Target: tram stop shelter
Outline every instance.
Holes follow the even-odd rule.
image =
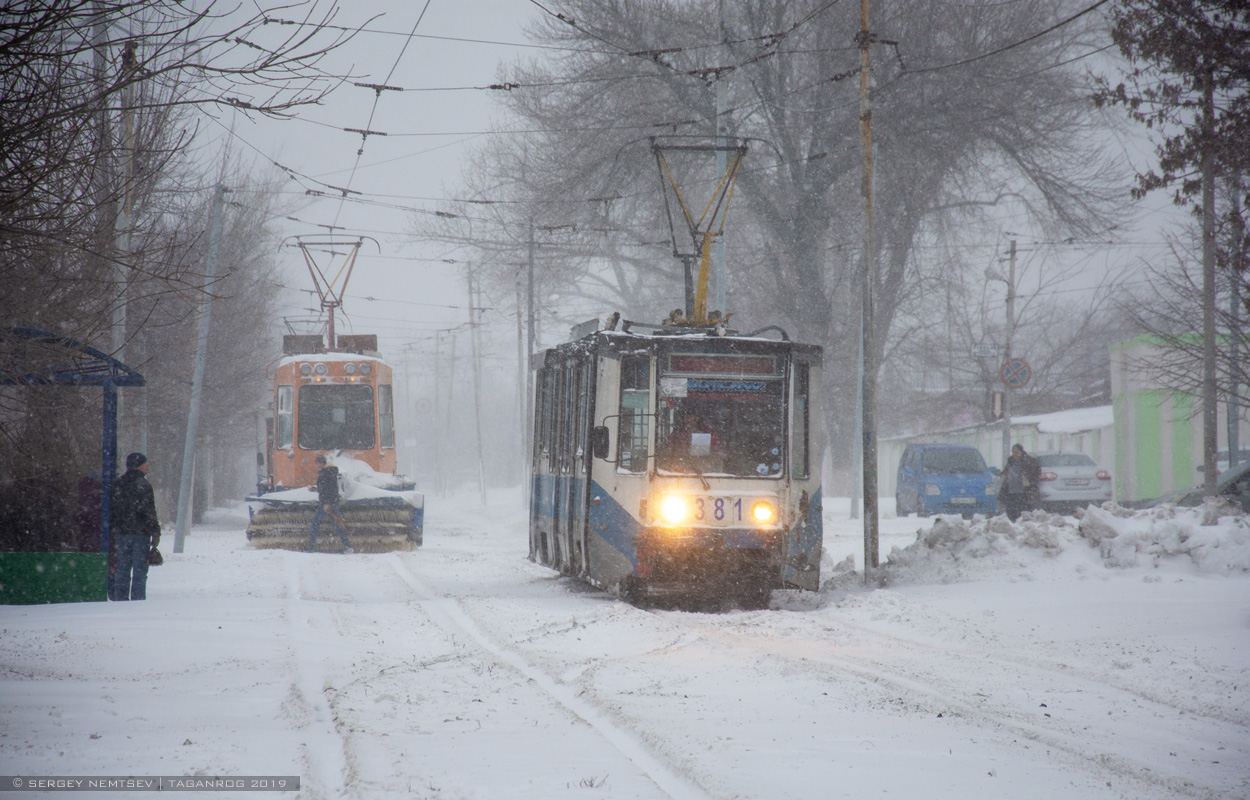
[[[95,348],[51,332],[25,327],[0,328],[0,386],[32,386],[98,387],[102,388],[101,507],[100,552],[0,552],[0,603],[9,605],[93,601],[105,601],[107,597],[108,561],[112,486],[116,478],[117,450],[117,388],[144,386],[143,375]]]

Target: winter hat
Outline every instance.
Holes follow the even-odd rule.
[[[139,452],[132,452],[126,458],[126,466],[127,470],[133,470],[148,462],[145,455]]]

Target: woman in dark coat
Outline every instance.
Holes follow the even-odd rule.
[[[1003,472],[998,498],[1011,522],[1016,521],[1023,511],[1036,508],[1040,499],[1039,483],[1040,479],[1040,463],[1038,459],[1026,453],[1020,444],[1015,444]]]

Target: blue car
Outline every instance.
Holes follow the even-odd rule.
[[[924,516],[939,513],[962,514],[966,519],[977,513],[989,516],[997,514],[998,506],[996,494],[998,469],[988,468],[982,454],[975,448],[967,445],[922,443],[907,445],[899,464],[896,485],[896,512],[899,517],[914,513]]]

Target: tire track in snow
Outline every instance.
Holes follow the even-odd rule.
[[[468,637],[498,662],[508,666],[523,676],[565,710],[589,725],[673,800],[711,800],[710,796],[700,787],[649,751],[635,735],[615,724],[599,707],[580,698],[577,693],[526,660],[515,651],[503,645],[484,632],[454,598],[438,597],[418,579],[395,553],[387,558],[397,574],[417,597],[430,619],[449,633],[459,633]]]
[[[291,693],[303,712],[297,726],[303,737],[301,752],[308,780],[301,793],[306,790],[311,797],[338,800],[346,795],[346,786],[350,781],[348,743],[337,726],[335,713],[326,695],[328,687],[322,654],[328,650],[323,638],[334,625],[326,619],[327,611],[322,604],[307,601],[317,592],[314,585],[306,592],[298,553],[285,557],[286,577],[286,616],[289,627],[289,646],[294,676]]]
[[[846,654],[852,648],[807,640],[795,651],[793,639],[779,640],[694,619],[679,618],[677,622],[710,638],[720,639],[736,649],[748,649],[765,654],[771,660],[786,659],[809,671],[818,666],[872,683],[887,686],[903,694],[951,709],[966,719],[1009,731],[1065,754],[1073,764],[1098,773],[1111,773],[1117,780],[1137,782],[1172,797],[1214,798],[1224,796],[1219,789],[1160,773],[1149,764],[1100,749],[1098,740],[1082,738],[1076,730],[1063,730],[1030,721],[1023,713],[1007,708],[992,707],[967,696],[968,691],[978,687],[941,685],[916,672],[907,672],[898,665],[862,654]],[[897,651],[901,647],[913,648],[938,656],[985,661],[1008,670],[1055,671],[1011,659],[999,659],[987,652],[967,653],[847,624],[847,629],[887,644],[883,652]],[[1016,671],[1017,682],[1028,684],[1028,677]],[[861,641],[854,649],[869,649]],[[1104,683],[1099,683],[1105,689],[1120,691]],[[1057,718],[1051,725],[1062,725]]]

